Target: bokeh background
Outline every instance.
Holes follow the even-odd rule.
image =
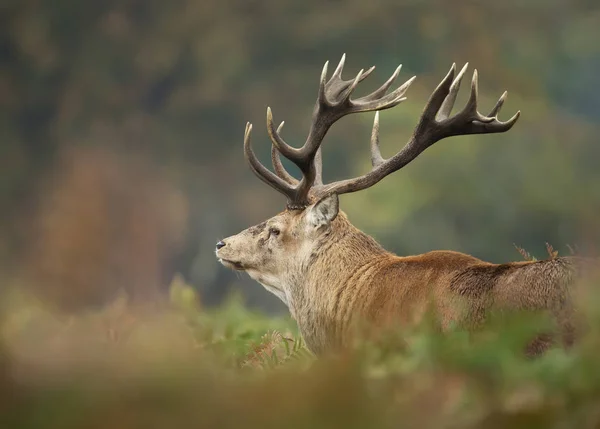
[[[565,254],[568,245],[591,250],[600,237],[600,139],[600,9],[594,0],[440,1],[134,0],[75,1],[71,0],[3,0],[0,11],[0,285],[18,283],[68,311],[104,304],[121,288],[141,300],[165,291],[177,273],[198,290],[204,305],[219,304],[231,291],[242,291],[248,305],[273,313],[286,311],[281,303],[255,283],[220,266],[213,255],[216,241],[278,213],[284,206],[284,198],[255,178],[243,159],[242,140],[246,120],[254,123],[253,144],[262,161],[268,163],[270,146],[265,127],[266,106],[272,107],[276,121],[286,120],[283,136],[293,145],[301,145],[307,132],[321,69],[327,59],[333,66],[347,53],[345,78],[373,64],[378,68],[356,91],[361,95],[379,86],[402,63],[398,84],[417,74],[404,103],[381,114],[381,138],[384,157],[400,149],[409,138],[428,97],[453,63],[479,69],[480,110],[486,114],[505,89],[509,92],[501,120],[521,109],[522,117],[508,134],[449,138],[427,150],[416,161],[368,190],[340,197],[342,206],[355,224],[400,255],[452,248],[498,263],[521,258],[515,245],[543,258],[546,241]],[[332,128],[323,147],[326,181],[362,174],[370,167],[368,143],[373,113],[345,117]],[[466,81],[456,106],[465,103],[469,87]]]

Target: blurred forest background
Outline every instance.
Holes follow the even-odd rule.
[[[546,241],[565,254],[568,245],[578,244],[583,251],[598,242],[600,198],[600,10],[596,1],[530,0],[496,2],[363,0],[330,1],[242,0],[107,0],[99,2],[64,0],[4,0],[0,6],[0,260],[3,286],[11,281],[33,288],[67,310],[102,303],[121,287],[141,297],[165,290],[177,272],[198,289],[205,304],[217,304],[232,290],[242,290],[249,305],[278,313],[284,306],[250,279],[222,268],[213,255],[215,242],[283,210],[285,199],[254,177],[243,159],[242,140],[246,120],[254,124],[254,148],[265,163],[269,160],[270,143],[265,128],[266,106],[271,106],[276,121],[285,120],[284,138],[299,146],[305,138],[323,64],[328,59],[333,67],[346,52],[345,78],[373,64],[378,68],[356,91],[363,94],[379,86],[402,63],[401,82],[418,75],[403,104],[380,115],[383,156],[397,152],[409,137],[429,96],[454,62],[479,69],[480,110],[486,114],[505,89],[510,93],[500,118],[505,120],[521,109],[522,117],[508,134],[451,138],[431,148],[409,166],[366,191],[341,197],[342,208],[356,225],[398,254],[412,254],[437,249],[454,249],[496,262],[521,259],[513,244],[543,257]],[[370,113],[343,118],[329,133],[323,148],[326,181],[356,175],[370,168],[368,143],[373,117]],[[465,102],[469,85],[464,85],[456,106]]]

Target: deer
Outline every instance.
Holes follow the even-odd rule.
[[[463,110],[451,115],[468,62],[457,74],[455,62],[430,96],[410,139],[399,152],[386,160],[382,155],[379,142],[379,112],[396,106],[407,99],[404,95],[417,76],[412,77],[393,91],[388,91],[399,75],[402,65],[374,92],[359,98],[352,97],[357,85],[369,76],[375,67],[360,70],[353,79],[342,79],[345,53],[331,77],[327,79],[329,60],[323,67],[309,131],[304,145],[298,149],[285,142],[281,133],[284,121],[275,129],[271,108],[267,107],[266,127],[271,141],[272,171],[263,165],[254,153],[251,143],[252,123],[246,123],[243,145],[245,158],[253,173],[262,181],[286,197],[285,209],[270,219],[217,242],[216,258],[226,268],[246,273],[285,303],[307,348],[317,356],[341,350],[351,345],[361,320],[377,327],[418,323],[430,308],[434,311],[439,329],[447,330],[456,325],[474,329],[485,321],[490,310],[495,308],[522,311],[546,311],[558,323],[563,345],[573,344],[573,307],[569,290],[575,278],[577,262],[570,256],[534,261],[522,261],[499,264],[484,261],[464,253],[448,250],[434,250],[420,255],[400,256],[385,249],[372,237],[354,226],[339,206],[339,195],[361,191],[371,187],[392,173],[401,169],[438,141],[454,136],[508,132],[520,118],[520,110],[505,122],[497,118],[507,96],[506,90],[487,116],[478,111],[478,76],[476,68],[472,74],[470,95]],[[321,145],[330,127],[344,116],[362,112],[375,112],[370,142],[371,170],[360,177],[324,184]],[[529,344],[526,353],[537,356],[557,342],[555,337],[541,334]],[[282,164],[281,155],[300,169],[302,177],[297,180]]]

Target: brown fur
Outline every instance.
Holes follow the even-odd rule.
[[[568,287],[572,281],[575,269],[572,258],[558,258],[544,261],[492,264],[468,255],[451,251],[433,251],[420,255],[401,257],[388,252],[373,239],[353,226],[342,212],[316,229],[311,224],[317,203],[303,211],[286,211],[263,223],[224,240],[225,245],[216,254],[226,266],[244,270],[287,303],[309,348],[318,355],[348,345],[353,338],[355,323],[365,321],[378,326],[416,323],[432,305],[442,330],[455,323],[474,329],[484,321],[487,311],[493,309],[548,311],[560,325],[565,346],[572,342],[572,311]],[[541,335],[530,344],[529,354],[538,354],[553,344],[549,335]],[[281,232],[277,235],[270,234],[269,229],[274,227]],[[337,195],[334,206],[337,211]]]

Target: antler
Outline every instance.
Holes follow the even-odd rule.
[[[312,191],[317,198],[332,192],[339,194],[354,192],[371,187],[388,175],[402,168],[413,160],[426,149],[438,141],[448,137],[460,135],[500,133],[510,130],[520,117],[520,110],[506,122],[499,121],[497,116],[502,107],[507,95],[505,90],[488,116],[484,116],[478,112],[478,77],[477,70],[474,71],[471,83],[471,91],[469,99],[463,110],[451,117],[450,114],[455,102],[462,78],[468,66],[468,62],[454,78],[456,65],[454,62],[449,72],[431,95],[418,124],[409,142],[394,156],[386,160],[381,155],[379,144],[379,111],[375,116],[371,140],[371,151],[372,169],[369,173],[353,179],[344,180],[316,187]]]
[[[341,76],[345,61],[345,53],[331,78],[327,81],[328,61],[324,65],[320,80],[319,92],[313,113],[312,122],[307,139],[301,148],[290,147],[282,138],[280,133],[283,122],[276,131],[273,121],[271,109],[267,107],[267,129],[273,145],[272,158],[275,174],[262,165],[255,155],[250,145],[251,125],[247,123],[244,141],[245,155],[254,173],[267,184],[287,196],[289,209],[301,209],[310,204],[311,189],[322,187],[321,146],[324,137],[332,124],[344,116],[354,113],[388,109],[397,105],[407,98],[403,96],[415,77],[410,79],[394,91],[386,95],[387,91],[398,76],[401,66],[397,68],[393,75],[377,90],[366,96],[354,100],[350,98],[359,83],[370,75],[375,66],[366,71],[362,70],[352,80],[343,80]],[[302,173],[302,178],[299,182],[289,174],[282,165],[277,151],[297,165]]]
[[[333,192],[340,194],[355,192],[372,186],[388,175],[408,164],[427,148],[442,139],[457,135],[498,133],[510,130],[520,116],[520,110],[506,122],[499,121],[497,116],[506,98],[506,91],[500,98],[488,116],[480,114],[477,107],[478,94],[476,69],[473,74],[470,98],[462,111],[450,117],[467,63],[455,78],[455,63],[449,72],[432,94],[409,142],[394,156],[386,160],[382,157],[379,146],[379,111],[396,106],[406,99],[403,95],[415,78],[414,76],[387,96],[387,91],[399,74],[401,65],[380,88],[368,95],[355,100],[350,98],[358,83],[363,80],[374,70],[373,66],[364,73],[362,69],[353,80],[343,81],[341,77],[345,59],[344,55],[330,80],[326,82],[327,62],[322,72],[318,96],[308,137],[304,145],[298,149],[289,146],[280,136],[283,123],[275,130],[271,110],[267,108],[267,128],[272,141],[272,160],[275,174],[262,165],[255,156],[250,146],[251,125],[247,124],[244,142],[245,153],[253,171],[264,181],[288,197],[288,209],[301,209],[310,204],[310,199],[316,199]],[[359,177],[326,184],[322,184],[322,163],[320,146],[327,131],[334,122],[349,113],[376,111],[371,140],[371,151],[372,171]],[[279,157],[280,153],[299,167],[303,176],[299,182],[285,170]]]

